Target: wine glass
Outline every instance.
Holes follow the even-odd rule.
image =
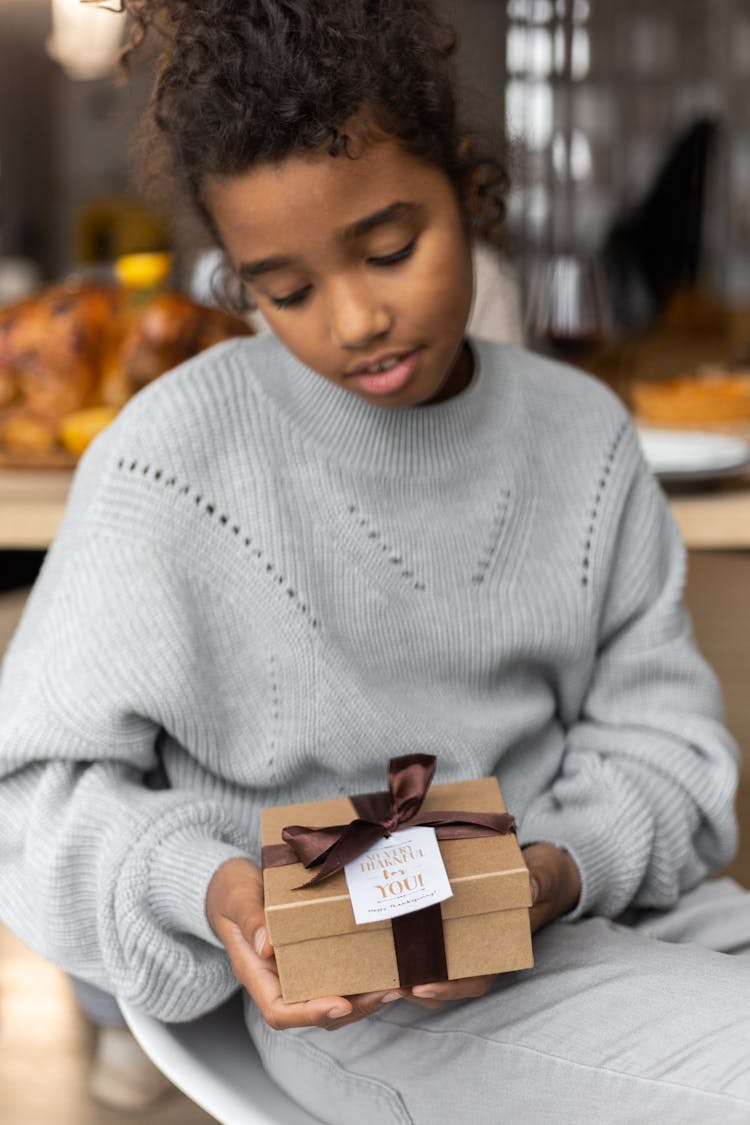
[[[610,308],[606,279],[600,262],[595,258],[569,254],[559,254],[535,265],[529,281],[525,324],[527,340],[531,348],[570,364],[587,368],[591,360],[606,344],[610,331]]]

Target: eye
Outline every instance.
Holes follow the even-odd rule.
[[[309,293],[310,287],[308,286],[285,297],[269,297],[269,299],[276,308],[283,309],[289,308],[301,304],[305,299]]]
[[[397,251],[389,255],[381,257],[372,257],[368,259],[368,263],[378,266],[387,266],[396,265],[406,260],[412,255],[417,243],[416,237],[408,245]]]

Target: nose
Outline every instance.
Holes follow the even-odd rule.
[[[390,310],[366,281],[352,278],[338,280],[331,288],[329,300],[331,337],[336,345],[349,349],[358,349],[390,333],[393,319]]]

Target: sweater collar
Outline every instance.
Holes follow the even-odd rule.
[[[474,358],[474,375],[468,387],[456,397],[434,405],[389,409],[381,408],[328,381],[296,359],[273,336],[264,341],[269,351],[259,372],[261,388],[266,398],[331,459],[350,466],[384,475],[412,474],[433,475],[486,456],[498,440],[498,409],[490,409],[490,399],[503,394],[500,366],[496,361],[497,346],[472,337],[469,342]]]

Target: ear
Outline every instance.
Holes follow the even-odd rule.
[[[459,138],[456,151],[459,161],[463,163],[471,158],[474,153],[474,140],[470,134],[464,133]]]
[[[475,216],[481,211],[482,203],[481,192],[483,180],[481,167],[475,167],[471,169],[470,175],[466,181],[466,203],[470,215]],[[456,149],[457,156],[460,164],[464,166],[471,164],[476,155],[475,141],[471,134],[465,133],[460,136]]]

